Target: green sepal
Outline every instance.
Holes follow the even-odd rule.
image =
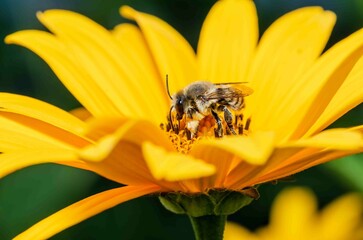
[[[192,217],[198,217],[210,215],[229,215],[234,213],[243,207],[251,203],[255,199],[259,197],[258,191],[254,188],[248,188],[239,191],[235,191],[224,189],[211,189],[206,192],[200,193],[190,193],[188,194],[180,192],[176,192],[162,193],[159,198],[163,206],[170,211],[177,214],[186,214]]]

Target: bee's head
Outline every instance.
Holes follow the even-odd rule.
[[[184,114],[184,106],[186,99],[185,95],[181,92],[179,92],[175,94],[173,98],[174,106],[176,113],[177,120],[181,120],[183,118]]]

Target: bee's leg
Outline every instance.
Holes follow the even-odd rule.
[[[212,110],[212,112],[211,110],[212,114],[216,121],[217,125],[217,129],[215,131],[215,136],[219,138],[223,137],[223,131],[222,122],[221,120],[216,112]]]
[[[193,138],[198,131],[199,124],[199,120],[191,120],[187,122],[186,127],[188,129],[189,133],[187,131],[187,137],[189,140]]]
[[[199,123],[200,120],[204,118],[204,116],[198,112],[195,108],[189,108],[187,111],[187,120],[186,127],[190,132],[190,139],[194,138],[196,135],[198,131]]]
[[[223,106],[222,110],[224,113],[224,119],[227,124],[228,127],[230,131],[233,135],[237,135],[233,127],[233,115],[229,109],[225,106]]]

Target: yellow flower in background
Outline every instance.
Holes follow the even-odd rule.
[[[35,30],[25,30],[9,35],[4,41],[27,47],[44,59],[63,83],[91,115],[86,119],[81,120],[55,107],[32,98],[6,93],[0,93],[0,178],[29,165],[51,162],[88,170],[126,186],[99,193],[72,205],[43,220],[19,235],[17,239],[44,239],[120,203],[146,194],[164,192],[203,193],[210,189],[239,190],[288,176],[319,164],[344,156],[363,152],[362,126],[346,129],[322,130],[348,111],[363,101],[363,30],[358,31],[340,42],[321,55],[335,22],[335,14],[318,7],[309,7],[298,9],[283,16],[273,23],[258,42],[258,27],[256,10],[253,2],[248,0],[225,0],[215,3],[203,24],[196,54],[183,37],[165,22],[153,16],[125,7],[121,7],[121,14],[128,19],[135,20],[138,25],[122,24],[109,31],[82,15],[64,10],[49,10],[37,14],[38,19],[53,33]],[[169,75],[170,90],[172,94],[198,79],[206,80],[214,83],[243,82],[255,92],[245,98],[246,104],[240,124],[244,126],[243,134],[215,139],[209,136],[214,130],[213,122],[205,119],[202,126],[207,128],[198,139],[189,140],[183,130],[178,133],[166,128],[167,118],[171,104],[165,84],[165,74]]]
[[[304,188],[292,188],[283,191],[275,200],[272,207],[269,224],[253,233],[237,224],[231,222],[226,225],[224,240],[292,240],[303,240],[307,239],[312,240],[363,240],[363,201],[362,196],[355,194],[348,194],[337,199],[320,211],[318,210],[317,201],[312,192]]]

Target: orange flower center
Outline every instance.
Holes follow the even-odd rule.
[[[170,119],[165,125],[164,123],[160,124],[161,129],[165,131],[177,151],[186,154],[190,151],[195,143],[201,139],[206,138],[217,138],[217,124],[215,119],[212,115],[208,115],[199,121],[199,124],[196,132],[193,137],[191,133],[186,126],[186,118],[184,118],[178,122],[170,122]],[[251,119],[249,118],[245,120],[243,118],[243,114],[237,114],[234,118],[233,124],[233,128],[236,134],[241,135],[247,135],[249,130]],[[221,116],[223,132],[223,136],[233,135],[223,118]],[[176,119],[173,115],[171,119]]]

